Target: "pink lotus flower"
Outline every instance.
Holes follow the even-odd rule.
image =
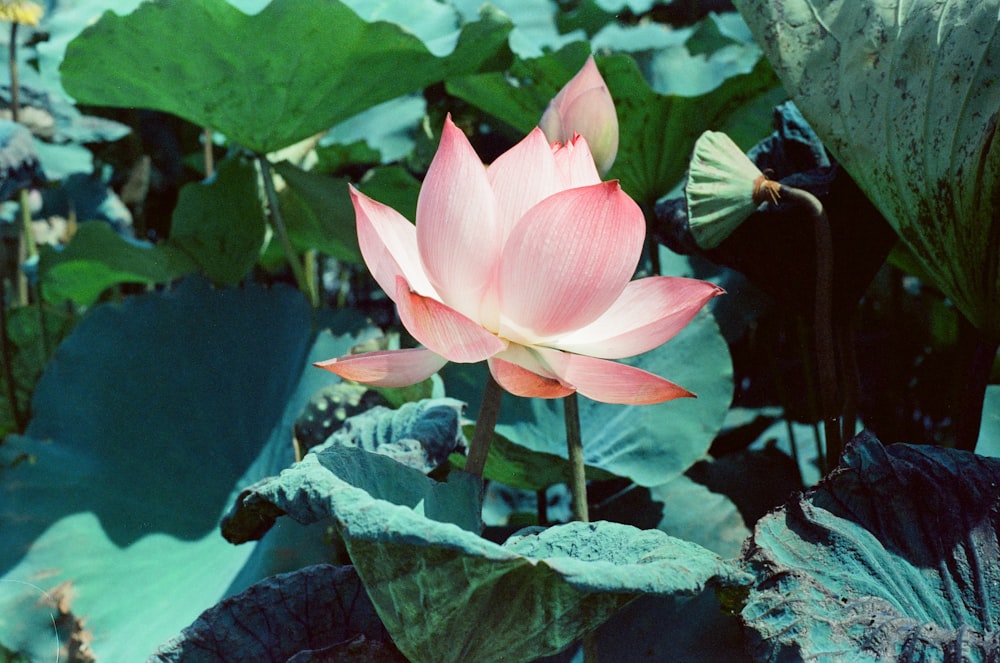
[[[550,142],[569,143],[575,134],[580,134],[587,140],[601,174],[608,172],[615,160],[619,142],[619,127],[614,103],[606,84],[598,70],[591,55],[581,69],[560,91],[550,102],[538,124]]]
[[[487,360],[492,375],[503,388],[518,396],[552,398],[576,392],[600,402],[635,404],[655,403],[692,394],[683,388],[640,369],[608,360],[646,352],[674,336],[720,288],[706,282],[682,278],[652,277],[630,282],[644,243],[645,223],[640,209],[615,182],[601,182],[585,139],[578,137],[567,144],[550,144],[538,128],[485,169],[467,139],[448,117],[444,125],[441,143],[420,190],[415,227],[396,211],[352,189],[361,252],[376,281],[395,302],[403,325],[425,347],[351,355],[316,364],[344,378],[378,386],[406,386],[430,377],[448,361],[468,363]]]

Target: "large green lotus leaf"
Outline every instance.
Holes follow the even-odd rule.
[[[281,513],[305,524],[333,517],[368,593],[398,648],[412,660],[451,662],[475,660],[527,661],[560,650],[640,594],[691,595],[715,583],[738,584],[745,581],[744,575],[705,548],[655,532],[612,523],[573,523],[515,537],[502,547],[452,523],[454,513],[478,504],[478,480],[462,472],[452,473],[449,483],[438,483],[420,473],[380,455],[332,443],[276,477],[260,482],[241,494],[236,507],[223,522],[223,533],[235,543],[261,536]]]
[[[66,582],[70,589],[72,614],[85,620],[97,660],[142,661],[158,646],[233,589],[243,589],[273,567],[261,558],[290,552],[262,546],[235,549],[219,537],[215,527],[238,487],[278,471],[292,461],[290,427],[313,393],[330,382],[328,372],[307,368],[308,362],[344,353],[359,339],[321,336],[310,355],[310,309],[300,294],[289,288],[214,289],[199,279],[187,279],[173,289],[94,308],[59,348],[33,394],[34,417],[24,437],[9,438],[0,448],[0,463],[25,452],[33,459],[3,472],[0,486],[0,644],[30,654],[34,660],[51,660],[54,644],[51,622],[55,609],[43,601]]]
[[[867,432],[849,443],[839,467],[815,488],[761,519],[745,552],[746,567],[757,577],[741,616],[750,633],[749,650],[760,661],[802,660],[901,661],[996,660],[1000,652],[1000,460],[939,447],[902,445],[883,446]]]
[[[221,162],[215,175],[209,182],[189,184],[182,188],[177,205],[172,215],[169,245],[178,249],[191,258],[213,282],[232,285],[241,281],[255,264],[265,239],[267,221],[260,199],[256,170],[250,161],[234,157]]]
[[[1000,58],[1000,0],[888,0],[877,3],[847,3],[836,0],[740,0],[736,3],[802,112],[836,158],[871,199],[941,288],[980,331],[1000,340],[1000,216],[997,202],[1000,195],[1000,143],[996,139],[997,110],[1000,106],[1000,70],[994,65]]]
[[[372,606],[354,569],[349,566],[314,565],[297,571],[268,578],[208,609],[178,637],[163,645],[149,661],[159,663],[182,663],[201,662],[290,660],[293,656],[317,652],[334,657],[355,655],[367,651],[372,658],[359,660],[375,660],[389,663],[406,661],[396,651]]]
[[[250,17],[222,0],[163,0],[144,4],[124,18],[109,12],[69,44],[61,70],[65,89],[80,103],[108,106],[150,108],[169,112],[221,132],[231,140],[259,153],[274,151],[325,130],[360,111],[456,75],[477,71],[504,49],[511,24],[496,11],[487,9],[479,21],[464,26],[453,53],[442,59],[433,55],[419,38],[388,22],[367,23],[339,0],[275,0]]]
[[[579,405],[586,464],[629,479],[644,487],[659,485],[680,474],[705,455],[724,419],[732,398],[732,364],[727,345],[713,317],[704,311],[673,339],[656,349],[623,362],[664,377],[697,394],[698,398],[678,399],[656,405],[626,406],[603,404],[581,397]],[[565,426],[562,399],[525,399],[504,395],[497,431],[511,441],[536,451],[566,457]],[[449,364],[443,372],[448,393],[470,404],[470,416],[476,417],[487,370],[481,365]]]

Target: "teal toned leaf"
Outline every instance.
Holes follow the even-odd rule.
[[[306,458],[277,477],[258,483],[240,495],[237,507],[224,519],[223,532],[234,543],[264,535],[279,513],[305,523],[332,517],[372,600],[398,648],[412,660],[452,662],[475,660],[527,661],[561,649],[640,594],[693,595],[711,584],[740,584],[745,577],[710,551],[655,531],[644,531],[613,523],[573,523],[538,532],[524,532],[501,547],[448,522],[462,500],[477,502],[478,481],[465,473],[453,473],[448,484],[438,483],[383,456],[333,444]],[[491,624],[491,629],[476,628],[480,624]]]
[[[355,447],[384,455],[427,474],[442,464],[457,447],[464,446],[463,434],[459,423],[464,404],[453,399],[439,398],[404,404],[394,411],[383,406],[376,406],[347,419],[343,426],[328,437],[328,442]]]
[[[234,157],[220,163],[215,177],[206,183],[191,183],[183,188],[172,216],[169,244],[190,257],[213,282],[221,284],[236,284],[244,278],[256,262],[264,241],[267,222],[257,183],[257,171],[250,162]]]
[[[1000,385],[989,385],[986,389],[983,407],[983,418],[981,423],[979,440],[975,450],[979,454],[994,457],[1000,457]]]
[[[1000,212],[1000,144],[996,133],[997,109],[1000,105],[1000,75],[995,64],[1000,58],[999,0],[926,0],[847,4],[828,0],[737,0],[737,5],[800,109],[826,145],[906,243],[938,286],[979,330],[994,340],[1000,340]]]
[[[93,304],[104,291],[113,286],[125,283],[165,284],[197,269],[194,261],[176,248],[166,244],[156,246],[123,238],[102,220],[81,223],[72,240],[65,248],[58,250],[48,247],[41,247],[39,269],[43,293],[48,302],[59,303],[69,300],[85,306]]]
[[[80,103],[106,106],[147,108],[166,111],[225,134],[231,140],[261,154],[277,150],[324,131],[363,110],[456,75],[477,71],[505,49],[510,23],[494,10],[486,10],[479,21],[464,26],[451,55],[436,58],[419,38],[388,22],[367,23],[340,1],[275,0],[251,17],[221,0],[174,0],[144,4],[124,18],[109,12],[69,44],[61,69],[65,89]]]
[[[129,298],[124,304],[96,306],[60,346],[38,384],[33,399],[34,417],[24,437],[10,437],[0,448],[0,466],[23,453],[34,459],[2,471],[0,486],[0,642],[39,661],[51,660],[54,643],[50,617],[55,611],[39,600],[65,582],[75,596],[69,603],[74,615],[85,620],[98,661],[140,661],[227,594],[243,589],[300,552],[300,547],[278,548],[267,543],[235,549],[219,537],[216,526],[238,487],[274,473],[292,462],[291,427],[312,394],[331,381],[330,373],[308,367],[309,362],[343,354],[359,339],[321,336],[310,354],[310,308],[301,295],[288,287],[217,289],[191,277],[170,290]]]
[[[229,597],[203,613],[176,638],[162,646],[150,660],[157,663],[201,661],[247,661],[290,660],[297,655],[322,653],[337,660],[375,660],[389,663],[405,661],[392,644],[353,568],[349,566],[316,565],[291,573],[270,577],[234,596]],[[368,652],[370,658],[346,659],[351,654],[358,656],[360,652]]]
[[[732,365],[727,345],[711,315],[705,312],[700,314],[676,337],[663,346],[624,362],[664,377],[698,394],[696,399],[678,399],[655,405],[631,406],[610,405],[580,398],[580,413],[585,458],[588,465],[628,478],[643,486],[659,485],[680,474],[705,455],[724,419],[732,398]],[[564,407],[560,399],[524,399],[505,394],[496,431],[514,442],[533,450],[566,457]],[[470,404],[470,418],[478,415],[473,405],[480,402],[486,372],[482,366],[449,364],[442,372],[449,393],[460,397]]]
[[[761,519],[745,552],[746,566],[757,577],[741,615],[750,633],[750,650],[757,660],[816,660],[832,655],[851,661],[945,661],[959,654],[964,660],[992,660],[1000,656],[1000,532],[1000,461],[942,447],[898,445],[884,447],[868,433],[855,438],[847,447],[840,466],[815,488]]]
[[[303,170],[286,161],[275,165],[274,170],[286,182],[287,188],[282,194],[282,210],[290,238],[294,246],[301,251],[315,249],[337,258],[356,263],[361,263],[361,255],[358,246],[354,210],[351,204],[346,180],[320,175]]]

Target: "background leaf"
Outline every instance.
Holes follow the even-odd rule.
[[[478,70],[504,49],[510,24],[495,11],[487,10],[480,21],[464,26],[454,51],[445,58],[434,57],[421,40],[391,23],[367,23],[340,1],[275,0],[251,17],[222,0],[173,0],[144,4],[124,18],[109,12],[69,44],[61,69],[65,88],[79,103],[163,110],[225,134],[230,140],[259,153],[272,152],[320,132],[365,109],[455,75]]]
[[[665,377],[696,393],[697,399],[679,399],[656,405],[632,406],[609,405],[585,399],[579,400],[585,460],[589,465],[632,480],[643,487],[659,485],[680,474],[705,455],[715,435],[720,429],[732,397],[732,366],[727,347],[713,318],[705,312],[698,315],[680,334],[663,346],[624,362]],[[566,448],[562,402],[558,399],[525,399],[504,395],[497,432],[514,442],[536,451],[566,457]],[[449,364],[442,372],[448,393],[470,404],[470,418],[477,416],[486,369],[478,365]]]
[[[172,216],[169,245],[178,249],[191,258],[212,281],[219,284],[236,284],[247,275],[256,262],[264,242],[267,221],[257,185],[257,170],[248,160],[232,158],[220,162],[215,176],[207,182],[189,184],[181,189],[180,196]]]
[[[292,461],[291,426],[311,395],[334,377],[325,371],[307,368],[308,362],[345,353],[359,338],[321,336],[310,357],[309,307],[300,294],[286,287],[215,290],[195,277],[169,291],[133,297],[124,304],[97,306],[60,347],[38,385],[33,400],[35,415],[24,437],[11,437],[0,448],[0,466],[24,453],[32,460],[3,471],[0,485],[0,643],[42,661],[51,658],[54,643],[50,615],[56,611],[43,600],[62,585],[74,615],[85,620],[97,660],[145,660],[153,650],[230,591],[239,591],[279,568],[275,560],[293,562],[301,547],[261,546],[234,548],[219,537],[215,526],[237,487],[277,471]]]

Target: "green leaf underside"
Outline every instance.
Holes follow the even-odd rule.
[[[996,202],[1000,188],[1000,143],[996,139],[997,109],[1000,105],[1000,75],[995,64],[1000,58],[999,0],[978,0],[854,3],[849,6],[827,0],[739,0],[737,4],[794,100],[822,140],[897,231],[941,289],[979,329],[996,340],[1000,335],[1000,223]]]
[[[667,595],[696,593],[712,582],[743,582],[743,576],[716,555],[695,544],[674,539],[658,531],[645,531],[612,523],[573,523],[518,537],[501,547],[439,518],[450,520],[478,504],[478,480],[462,472],[453,473],[448,483],[440,484],[387,458],[334,443],[274,478],[259,483],[243,493],[235,510],[224,520],[223,533],[234,542],[261,535],[278,512],[304,523],[332,516],[381,618],[401,651],[412,660],[456,661],[487,660],[527,661],[559,650],[636,597],[646,593]]]
[[[749,647],[758,660],[810,659],[834,652],[851,652],[851,661],[946,661],[952,648],[960,646],[968,660],[990,660],[1000,655],[1000,500],[996,488],[1000,483],[1000,461],[940,447],[897,445],[884,447],[867,432],[850,443],[840,467],[810,492],[760,520],[746,554],[746,567],[758,577],[741,616],[752,634]]]
[[[233,141],[259,153],[272,152],[325,130],[367,108],[453,76],[478,70],[505,48],[510,23],[495,10],[487,10],[479,21],[464,26],[454,52],[443,58],[435,57],[418,38],[387,22],[366,23],[340,1],[274,0],[256,15],[246,15],[223,0],[163,0],[143,4],[133,13],[122,17],[109,12],[69,44],[61,71],[65,88],[80,103],[107,106],[149,108],[168,112],[221,132]]]

